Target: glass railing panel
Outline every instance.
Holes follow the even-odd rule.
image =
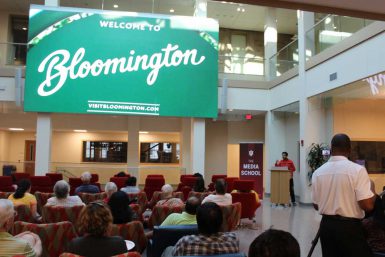
[[[23,66],[26,64],[27,44],[25,43],[18,43],[0,42],[0,64],[3,65],[8,65]]]
[[[281,49],[273,56],[269,59],[269,65],[270,71],[269,75],[271,80],[280,76],[284,73],[292,69],[298,65],[298,40],[295,40],[290,43]]]
[[[221,55],[220,54],[218,63],[219,63],[218,71],[221,73],[231,73],[236,74],[253,75],[257,75],[264,76],[264,59],[260,57],[251,56]]]

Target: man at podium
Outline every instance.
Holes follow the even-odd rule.
[[[288,159],[288,153],[286,152],[282,152],[282,160],[278,161],[278,159],[275,164],[276,167],[287,167],[288,169],[291,173],[291,177],[289,181],[290,194],[292,205],[296,205],[294,190],[293,174],[296,170],[295,166],[292,160]]]

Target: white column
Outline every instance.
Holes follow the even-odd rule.
[[[44,1],[46,6],[60,6],[60,0],[46,0]]]
[[[40,176],[45,175],[45,173],[50,172],[51,152],[52,130],[51,115],[48,113],[38,113],[37,119],[36,138],[36,144],[35,175]]]
[[[203,175],[204,177],[205,173],[205,120],[203,119],[194,119],[192,120],[191,129],[191,164],[192,172],[195,173],[199,173]]]
[[[207,17],[207,0],[195,0],[194,12],[194,16],[197,17]]]
[[[140,118],[138,117],[137,117],[132,116],[128,117],[128,130],[127,151],[127,160],[128,172],[133,176],[137,177],[137,180],[140,181],[140,177],[139,166],[140,162],[139,158],[139,136],[140,122]]]
[[[276,9],[271,7],[267,7],[267,9],[265,18],[264,39],[264,54],[265,62],[264,66],[265,70],[265,76],[266,80],[270,80],[272,76],[270,75],[274,73],[276,69],[275,66],[275,62],[270,63],[269,60],[273,55],[277,53],[277,24]]]
[[[181,139],[181,165],[182,169],[184,169],[186,174],[192,174],[191,159],[191,135],[192,119],[190,118],[182,118],[181,120],[182,124]]]

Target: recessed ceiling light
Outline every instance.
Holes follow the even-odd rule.
[[[170,9],[170,13],[174,13],[176,11],[174,9]]]
[[[116,4],[113,5],[114,8],[118,8],[119,6]]]
[[[237,10],[239,12],[242,10],[240,9],[242,8],[238,7]]]
[[[22,30],[26,31],[28,29],[25,27],[23,27]]]
[[[24,129],[22,128],[9,128],[9,130],[14,131],[24,131]]]
[[[148,134],[150,132],[145,131],[141,131],[138,133],[143,134]]]
[[[85,130],[75,129],[74,132],[83,133],[87,132],[87,130]]]

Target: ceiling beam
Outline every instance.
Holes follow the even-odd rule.
[[[333,6],[327,6],[314,3],[299,3],[292,0],[230,0],[232,1],[226,0],[213,0],[216,1],[222,1],[236,3],[265,6],[288,9],[300,10],[314,12],[319,13],[334,14],[354,17],[358,17],[368,19],[385,21],[385,12],[378,12],[385,8],[383,6],[379,7],[375,12],[362,11],[354,9],[349,9],[349,5],[345,8],[337,8]],[[373,5],[374,11],[377,7]]]

